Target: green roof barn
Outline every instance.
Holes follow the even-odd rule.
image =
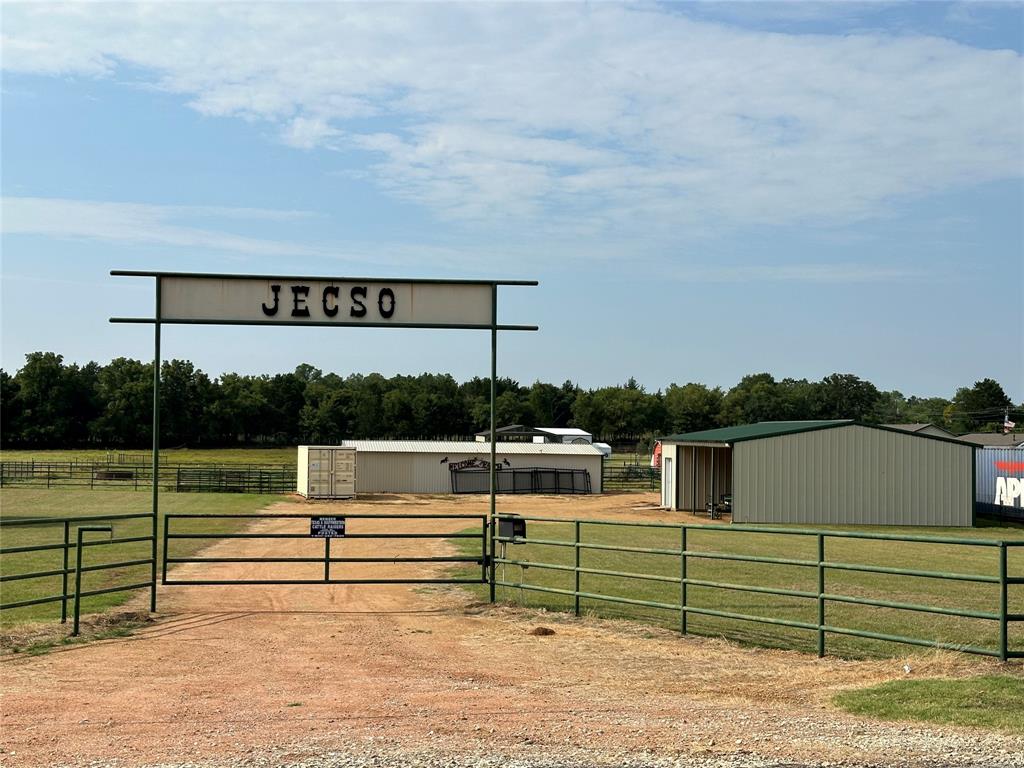
[[[732,520],[736,523],[973,526],[974,500],[974,446],[957,440],[846,420],[767,422],[662,437],[662,505],[668,509],[704,512],[710,505],[731,506]]]

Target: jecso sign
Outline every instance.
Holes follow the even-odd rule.
[[[468,327],[489,327],[492,322],[492,285],[469,282],[397,282],[346,280],[333,281],[320,279],[162,276],[160,280],[160,321],[262,324],[375,325]]]

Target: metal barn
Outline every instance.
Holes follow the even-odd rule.
[[[486,493],[489,488],[489,444],[471,441],[360,440],[341,441],[341,446],[356,449],[356,493]],[[601,493],[603,453],[594,446],[550,443],[496,442],[497,488],[499,493]]]
[[[845,420],[826,421],[768,422],[663,437],[662,507],[703,513],[709,503],[730,502],[734,523],[899,525],[918,526],[973,526],[975,465],[973,445],[946,438]]]

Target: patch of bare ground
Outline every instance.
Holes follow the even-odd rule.
[[[1024,766],[1024,738],[961,728],[874,722],[835,711],[827,702],[836,690],[901,677],[908,662],[916,674],[969,675],[996,668],[996,664],[953,654],[928,653],[881,661],[848,661],[733,645],[637,624],[482,605],[460,589],[401,586],[191,586],[160,589],[160,618],[128,637],[60,648],[40,657],[4,657],[1,744],[5,766],[84,765],[508,766],[671,765],[697,768],[798,765],[941,766]],[[647,493],[587,497],[502,498],[500,510],[542,515],[670,519]],[[486,512],[486,498],[381,497],[319,506],[326,513],[369,511]],[[317,565],[185,564],[175,577],[250,578],[269,573],[299,576]],[[310,546],[304,539],[218,541],[206,556],[297,556]],[[452,554],[446,540],[399,540],[388,552]],[[336,575],[395,575],[398,565],[339,563]],[[439,519],[401,522],[401,531],[452,532],[466,523]],[[343,546],[352,557],[380,553],[379,541],[350,539]],[[258,521],[253,529],[278,532],[302,529],[302,521]],[[417,565],[400,572],[437,576],[439,565]],[[307,511],[309,506],[284,501],[278,511]],[[376,521],[373,530],[398,530],[398,522]]]

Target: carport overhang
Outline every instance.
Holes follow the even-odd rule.
[[[673,497],[668,505],[670,509],[699,513],[705,511],[708,503],[720,503],[722,495],[731,494],[733,486],[732,442],[726,441],[690,440],[674,440],[665,437],[662,444],[675,446],[677,463],[674,470],[676,477],[672,487]]]

